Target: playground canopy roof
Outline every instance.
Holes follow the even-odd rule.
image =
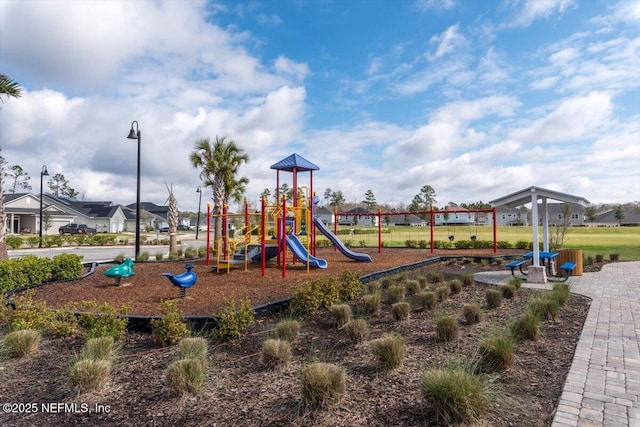
[[[319,170],[319,167],[297,154],[295,153],[287,157],[272,165],[270,169],[287,171],[293,173],[294,169],[298,172],[310,171]]]

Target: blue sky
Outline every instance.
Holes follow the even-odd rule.
[[[132,120],[138,120],[142,134],[142,200],[165,203],[168,185],[172,185],[181,209],[197,210],[198,173],[187,160],[196,140],[217,135],[233,139],[250,155],[250,162],[240,171],[251,180],[246,197],[254,204],[264,188],[275,188],[275,172],[268,167],[295,151],[321,168],[314,175],[314,187],[321,195],[326,188],[342,191],[348,202],[360,202],[371,189],[379,202],[395,206],[408,205],[424,184],[436,189],[438,204],[488,201],[532,185],[582,196],[597,204],[640,201],[640,1],[515,0],[495,1],[430,0],[198,1],[0,1],[0,70],[25,87],[21,99],[3,100],[0,112],[0,147],[9,164],[20,164],[32,177],[34,192],[39,190],[38,174],[44,163],[51,173],[62,173],[86,199],[131,203],[135,200],[136,144],[126,138]]]

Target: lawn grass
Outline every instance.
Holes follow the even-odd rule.
[[[585,257],[589,256],[602,255],[608,260],[610,254],[619,254],[619,261],[640,261],[640,227],[571,227],[567,233],[564,244],[562,249],[581,249]],[[386,247],[406,247],[406,240],[430,242],[430,227],[383,227],[382,240]],[[454,236],[454,241],[468,240],[475,235],[478,240],[493,241],[493,229],[489,226],[458,226],[454,227],[434,226],[434,240],[449,241],[448,236]],[[354,229],[356,234],[339,234],[339,238],[346,244],[355,248],[364,246],[369,247],[378,247],[378,227],[354,227],[345,226],[338,229],[345,230]],[[515,227],[499,226],[497,230],[497,240],[510,242],[514,244],[519,241],[532,242],[532,227]],[[326,238],[320,235],[316,240],[321,241]],[[542,229],[540,228],[539,235],[542,240]]]

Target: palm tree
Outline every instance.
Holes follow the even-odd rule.
[[[6,242],[5,218],[4,205],[3,178],[5,175],[5,168],[6,162],[0,153],[0,260],[7,259],[8,257]],[[0,74],[0,95],[7,95],[7,97],[12,97],[17,98],[21,96],[21,89],[18,83],[13,81],[4,74]],[[2,101],[2,97],[0,96],[0,101]]]
[[[213,213],[218,215],[222,213],[223,207],[231,199],[237,202],[241,201],[250,179],[243,177],[237,177],[239,167],[244,163],[248,162],[249,156],[232,140],[216,136],[215,141],[211,142],[208,137],[197,141],[194,146],[194,150],[190,155],[190,160],[193,166],[201,169],[200,177],[203,181],[204,185],[212,188]],[[222,234],[222,223],[216,219],[215,224],[215,237],[216,241]]]

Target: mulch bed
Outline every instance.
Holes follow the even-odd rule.
[[[267,317],[256,322],[241,338],[225,342],[212,341],[209,348],[210,367],[203,394],[181,398],[171,397],[163,384],[163,371],[176,356],[176,348],[155,348],[148,334],[128,333],[121,342],[107,388],[101,392],[82,396],[73,395],[68,385],[67,368],[84,343],[81,335],[63,339],[44,339],[37,353],[24,359],[4,360],[0,369],[0,398],[4,402],[57,402],[109,406],[109,413],[0,414],[0,425],[23,426],[39,425],[62,426],[230,426],[410,426],[442,424],[420,394],[419,380],[422,370],[476,359],[479,341],[523,311],[527,300],[538,291],[524,289],[496,310],[485,310],[485,319],[476,325],[467,325],[461,314],[463,305],[470,303],[484,304],[484,294],[489,285],[476,283],[441,304],[433,311],[412,310],[409,321],[394,321],[386,303],[379,313],[368,318],[373,339],[390,332],[404,336],[407,348],[403,366],[389,372],[378,368],[367,344],[351,345],[343,331],[334,326],[327,309],[305,318],[291,364],[281,369],[269,370],[261,362],[261,345],[266,338],[275,336],[273,330],[280,317]],[[573,295],[556,320],[543,322],[541,339],[519,344],[514,365],[506,371],[488,378],[496,398],[491,410],[479,425],[512,426],[549,426],[564,383],[589,305],[589,299]],[[368,250],[374,261],[370,264],[355,263],[330,250],[319,251],[318,256],[328,259],[329,269],[308,271],[299,264],[289,266],[286,280],[277,268],[268,269],[267,278],[260,277],[260,270],[234,271],[230,274],[213,273],[202,261],[195,261],[198,281],[181,304],[185,313],[208,315],[217,311],[223,297],[248,298],[256,305],[290,296],[290,287],[301,281],[352,270],[367,273],[423,260],[431,254],[424,250],[385,250],[382,254]],[[36,296],[58,307],[71,300],[91,299],[116,305],[128,304],[132,313],[155,314],[163,298],[177,298],[178,292],[160,272],[184,272],[184,262],[137,263],[134,268],[136,273],[127,286],[115,287],[113,279],[103,277],[103,265],[91,276],[81,281],[62,283],[37,289]],[[347,371],[347,391],[343,400],[331,410],[306,412],[301,409],[297,372],[303,366],[317,360],[339,364]],[[506,270],[503,266],[460,262],[440,263],[410,273],[418,275],[437,270],[449,277],[489,269]],[[460,332],[458,339],[447,344],[435,340],[435,322],[442,315],[458,316]],[[437,254],[469,258],[482,255],[493,256],[491,252],[443,251]]]

